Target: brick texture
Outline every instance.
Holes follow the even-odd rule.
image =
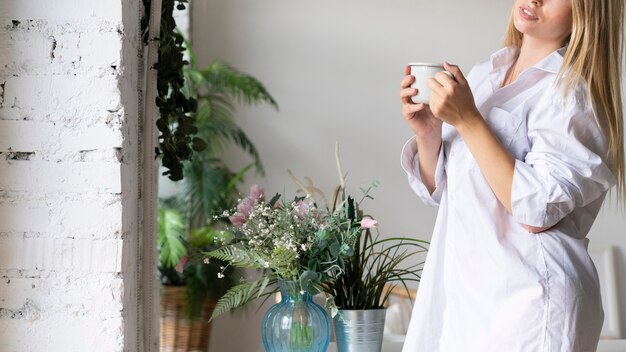
[[[138,290],[124,276],[135,271],[137,260],[123,260],[123,254],[136,252],[123,246],[137,244],[126,240],[137,234],[138,190],[138,84],[139,43],[138,38],[139,0],[1,0],[0,5],[0,351],[104,351],[108,352],[137,350],[124,344],[134,340],[124,335],[127,330],[125,319],[134,319],[132,309],[123,310],[125,289]]]

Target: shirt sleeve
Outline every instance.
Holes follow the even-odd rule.
[[[441,146],[435,173],[435,189],[431,195],[421,178],[419,166],[419,154],[417,150],[417,144],[414,136],[407,141],[402,150],[401,157],[401,163],[402,167],[407,174],[409,185],[425,204],[433,206],[437,206],[440,204],[442,195],[446,184],[446,177],[444,165],[445,160],[444,145]]]
[[[615,178],[603,159],[606,153],[605,138],[597,124],[593,112],[588,104],[580,104],[589,99],[572,98],[565,100],[544,99],[528,113],[527,127],[530,150],[526,155],[524,161],[516,160],[512,184],[511,203],[513,217],[520,223],[537,227],[550,227],[554,225],[578,207],[582,207],[604,195],[608,189],[615,184]]]

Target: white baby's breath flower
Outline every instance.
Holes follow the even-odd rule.
[[[210,264],[210,262],[209,258],[204,258],[203,261],[204,264]]]
[[[225,277],[226,276],[222,273],[218,273],[217,276],[220,280],[221,279]]]

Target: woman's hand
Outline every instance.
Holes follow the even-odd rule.
[[[455,65],[444,63],[444,68],[454,76],[452,77],[443,72],[438,72],[435,77],[431,79],[427,82],[428,86],[432,91],[431,92],[429,105],[432,112],[437,118],[457,128],[462,124],[470,122],[481,116],[476,107],[470,87],[461,70]]]
[[[420,175],[426,187],[431,194],[434,192],[436,185],[434,177],[442,141],[442,121],[436,118],[426,104],[416,104],[412,102],[411,97],[417,94],[417,89],[409,88],[416,78],[410,74],[410,67],[406,66],[404,71],[405,76],[401,83],[401,88],[400,95],[402,106],[402,114],[405,120],[415,134],[415,142],[420,155],[419,162]]]
[[[442,121],[436,118],[427,104],[416,104],[412,102],[411,97],[417,94],[417,89],[409,87],[414,82],[415,77],[410,74],[410,67],[406,66],[404,71],[405,76],[401,82],[401,88],[400,95],[402,106],[402,114],[405,120],[416,136],[417,139],[433,141],[441,138],[441,131]]]

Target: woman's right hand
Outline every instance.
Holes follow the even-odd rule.
[[[405,120],[414,133],[417,139],[432,141],[441,139],[442,121],[435,117],[427,104],[416,104],[412,102],[411,97],[417,94],[417,89],[409,87],[414,82],[415,77],[410,74],[410,67],[406,66],[404,71],[405,76],[401,82],[401,88],[400,95],[402,106],[402,114]]]

